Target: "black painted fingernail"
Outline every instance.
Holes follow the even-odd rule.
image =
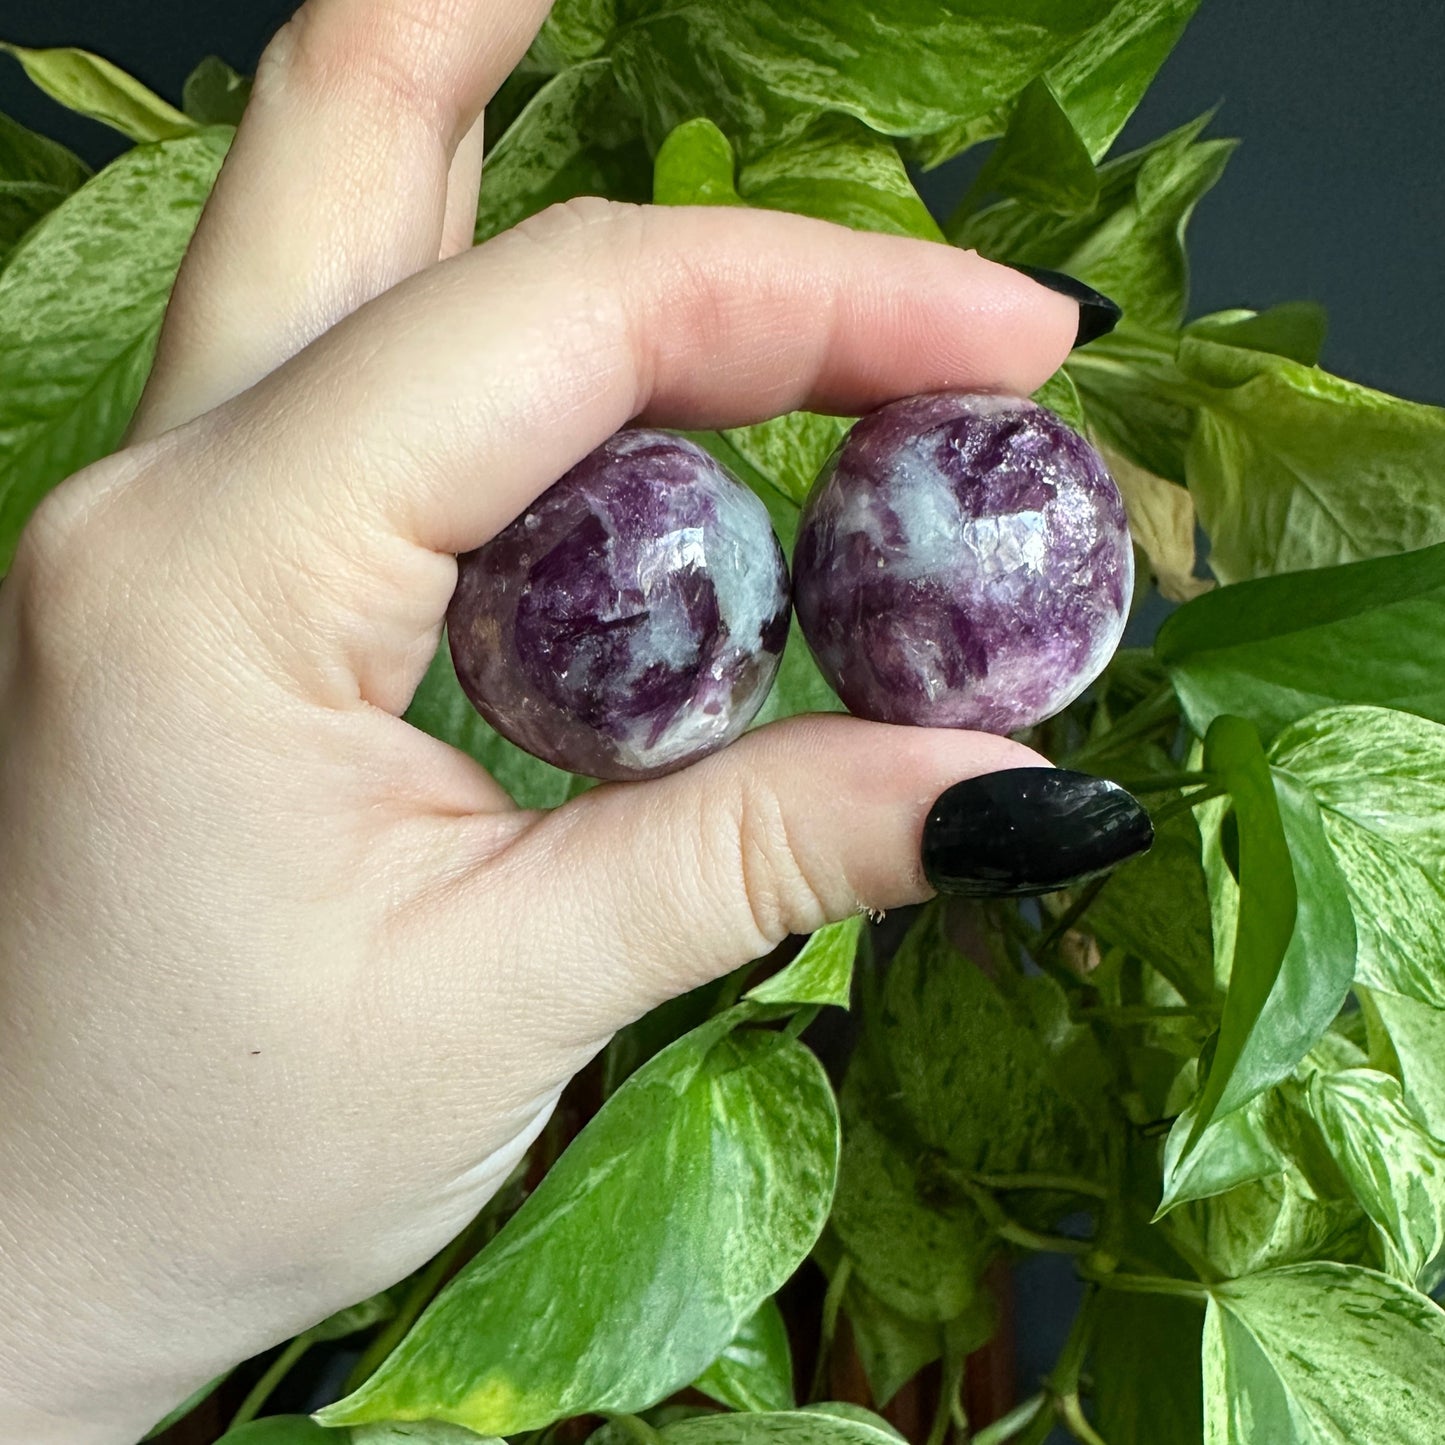
[[[1044,268],[1018,264],[1010,267],[1040,284],[1079,303],[1080,311],[1078,330],[1074,344],[1076,349],[1112,332],[1122,316],[1122,308],[1114,301],[1095,289],[1064,273]]]
[[[1148,812],[1129,792],[1112,782],[1074,771],[1048,768],[1025,768],[986,774],[954,785],[938,798],[926,819],[922,840],[923,869],[929,882],[939,893],[975,897],[1024,897],[1073,886],[1105,873],[1152,846],[1153,830]]]

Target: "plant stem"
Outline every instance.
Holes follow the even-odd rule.
[[[1204,803],[1227,793],[1227,788],[1220,784],[1211,784],[1172,801],[1151,814],[1151,819],[1156,831],[1175,816],[1193,809]]]
[[[230,1421],[228,1432],[254,1419],[275,1389],[313,1343],[303,1335],[292,1339],[251,1389]]]
[[[1046,1404],[1045,1396],[1040,1391],[1017,1406],[1006,1415],[972,1436],[971,1445],[1004,1445],[1035,1420]]]
[[[491,1220],[485,1209],[422,1270],[395,1314],[372,1340],[348,1376],[342,1394],[349,1394],[361,1386],[399,1343],[442,1284],[455,1261],[474,1240],[478,1228],[490,1228]]]
[[[989,1191],[975,1183],[970,1176],[949,1171],[946,1175],[976,1206],[988,1227],[1001,1239],[1033,1251],[1082,1255],[1092,1249],[1092,1241],[1037,1231],[1022,1224],[1008,1215]]]
[[[1012,1174],[975,1174],[969,1176],[973,1183],[984,1189],[1001,1192],[1031,1190],[1066,1192],[1102,1199],[1109,1198],[1109,1190],[1104,1186],[1079,1176],[1056,1174],[1022,1173]],[[1090,1015],[1097,1011],[1089,1010]]]
[[[811,1005],[801,1009],[791,1017],[783,1031],[787,1037],[796,1040],[808,1028],[821,1012],[821,1005]]]
[[[1213,784],[1218,780],[1213,773],[1184,771],[1135,777],[1124,776],[1114,777],[1114,781],[1136,793],[1150,794],[1173,791],[1203,784]]]
[[[852,1259],[844,1254],[828,1286],[822,1306],[818,1350],[813,1377],[810,1385],[808,1399],[809,1403],[816,1403],[824,1398],[829,1383],[829,1365],[842,1301],[852,1274]]]
[[[1079,1266],[1081,1277],[1106,1289],[1129,1293],[1177,1296],[1201,1301],[1208,1300],[1209,1288],[1201,1283],[1166,1276],[1144,1275],[1116,1272],[1096,1272]]]
[[[1080,1374],[1097,1325],[1100,1299],[1097,1285],[1091,1283],[1086,1289],[1069,1334],[1046,1384],[1046,1389],[1057,1396],[1077,1391]]]
[[[1108,1445],[1092,1427],[1084,1415],[1079,1395],[1076,1391],[1059,1398],[1057,1403],[1058,1413],[1073,1436],[1084,1445]]]
[[[1080,920],[1097,899],[1114,874],[1106,874],[1087,885],[1071,905],[1058,918],[1040,940],[1035,958],[1040,962],[1045,955],[1051,956],[1060,941]]]
[[[1171,683],[1165,683],[1142,700],[1102,736],[1078,750],[1063,761],[1062,766],[1072,768],[1095,761],[1144,736],[1165,724],[1176,721],[1180,713]]]
[[[965,1369],[965,1358],[956,1348],[945,1357],[938,1401],[926,1445],[943,1445],[947,1438],[949,1425],[958,1410]]]

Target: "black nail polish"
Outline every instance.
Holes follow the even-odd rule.
[[[954,785],[938,798],[926,819],[922,840],[922,860],[926,879],[940,893],[973,897],[1025,897],[1070,887],[1101,875],[1151,846],[1154,832],[1147,810],[1129,793],[1115,783],[1078,772],[1047,768],[1025,768],[987,774]]]
[[[1079,325],[1074,348],[1081,347],[1113,331],[1122,316],[1122,308],[1110,298],[1072,277],[1058,271],[1021,264],[1010,267],[1040,284],[1079,303],[1080,310]]]

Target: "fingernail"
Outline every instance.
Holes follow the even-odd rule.
[[[922,863],[928,882],[940,893],[972,897],[1024,897],[1074,886],[1105,873],[1152,846],[1153,830],[1148,812],[1129,792],[1112,782],[1074,771],[1048,768],[1025,768],[987,774],[958,783],[939,796],[927,817],[922,836]]]
[[[1016,264],[1012,268],[1047,288],[1076,301],[1080,309],[1079,324],[1074,346],[1081,347],[1113,331],[1122,316],[1122,308],[1113,300],[1091,287],[1064,273],[1045,268]]]

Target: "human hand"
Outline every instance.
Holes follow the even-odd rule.
[[[63,483],[34,516],[0,596],[0,1426],[0,1440],[127,1445],[206,1378],[416,1269],[467,1223],[526,1151],[567,1080],[616,1030],[652,1006],[862,906],[893,908],[927,897],[918,840],[929,804],[958,779],[1042,761],[1006,739],[825,717],[780,723],[671,778],[598,788],[549,815],[519,812],[475,763],[400,720],[436,645],[459,553],[488,539],[582,455],[631,418],[686,427],[746,424],[802,405],[848,412],[945,385],[1031,392],[1064,360],[1079,321],[1075,304],[973,254],[777,214],[580,202],[552,210],[468,253],[481,162],[481,108],[526,46],[546,6],[312,0],[267,51],[246,118],[177,284],[153,377],[124,450]]]

